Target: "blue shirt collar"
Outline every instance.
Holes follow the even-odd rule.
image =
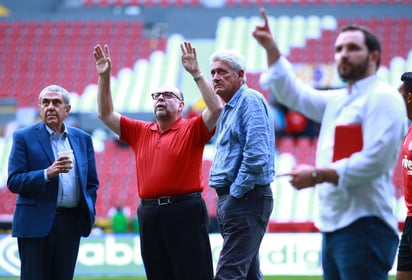
[[[55,131],[49,127],[45,124],[46,129],[51,137],[57,137],[55,136],[59,137],[60,135]],[[64,123],[63,124],[64,130],[62,134],[60,134],[64,137],[67,137],[68,133],[67,127],[66,127]]]
[[[249,87],[245,84],[243,84],[235,93],[226,105],[232,107],[232,108],[236,106],[236,105],[239,101],[241,96],[242,96],[242,92],[248,88]]]

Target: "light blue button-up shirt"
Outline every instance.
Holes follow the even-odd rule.
[[[242,197],[256,185],[264,185],[269,184],[273,181],[274,171],[275,137],[273,116],[270,108],[263,95],[260,93],[243,85],[234,95],[225,106],[217,125],[216,154],[211,167],[209,182],[210,187],[230,186],[230,194],[238,198]]]
[[[59,188],[58,193],[57,206],[70,208],[78,206],[79,199],[80,193],[80,188],[76,179],[76,171],[75,164],[73,161],[73,168],[67,173],[59,173]],[[50,135],[51,145],[55,159],[59,158],[58,157],[58,152],[67,150],[71,149],[68,137],[68,132],[66,128],[63,133],[59,135],[54,131],[47,126],[46,127]],[[45,175],[47,179],[47,172],[45,169]]]

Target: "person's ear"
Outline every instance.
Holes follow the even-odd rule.
[[[243,82],[245,73],[246,72],[242,69],[238,71],[238,78],[239,78],[241,82]]]
[[[67,105],[65,105],[65,109],[67,114],[71,111],[71,105],[69,104]]]
[[[381,55],[380,55],[379,51],[376,50],[371,53],[371,57],[373,61],[375,64],[376,66],[377,64],[377,63],[379,60]]]
[[[407,103],[410,104],[412,103],[412,92],[408,92],[407,95]]]
[[[181,113],[183,111],[184,107],[184,101],[181,101],[180,100],[178,109]]]

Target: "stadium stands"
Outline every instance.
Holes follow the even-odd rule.
[[[155,6],[167,6],[174,5],[178,6],[189,5],[195,6],[200,4],[200,0],[83,0],[83,5],[86,6],[100,6],[104,7],[109,6],[119,6],[132,5]]]
[[[223,0],[221,1],[216,1],[222,6],[232,7],[235,6],[246,6],[279,5],[300,5],[304,6],[309,5],[336,5],[341,4],[348,5],[356,3],[361,5],[370,4],[378,4],[383,3],[387,4],[396,3],[406,4],[410,3],[409,0]],[[212,0],[141,0],[83,0],[83,6],[99,6],[103,7],[112,6],[138,5],[151,7],[152,6],[181,6],[186,5],[197,6],[202,4],[208,6],[214,4]]]
[[[313,65],[320,64],[333,64],[333,46],[339,27],[351,23],[356,23],[364,25],[368,27],[381,38],[383,49],[382,66],[389,68],[389,71],[395,71],[397,76],[399,70],[405,71],[405,63],[412,47],[412,39],[405,35],[412,32],[412,20],[409,18],[387,19],[369,19],[365,20],[357,19],[352,20],[344,19],[337,19],[332,16],[326,16],[320,17],[314,15],[307,17],[296,16],[292,17],[285,16],[273,17],[269,17],[269,23],[283,53],[288,56],[293,63],[300,64],[304,63]],[[237,48],[252,57],[248,62],[248,70],[252,72],[262,72],[267,66],[261,50],[256,48],[257,42],[250,39],[250,35],[259,20],[255,17],[248,18],[242,17],[233,18],[225,17],[219,20],[216,36],[216,40],[217,48]],[[399,61],[393,65],[392,58]],[[337,86],[333,84],[325,84],[322,86]]]
[[[410,3],[406,0],[226,0],[226,5],[230,6],[237,5],[243,5],[247,6],[258,5],[277,5],[281,4],[290,5],[296,5],[296,4],[304,6],[307,5],[332,5],[343,4],[347,5],[355,3],[362,5],[366,4],[393,3]]]
[[[13,96],[17,99],[17,107],[33,107],[37,106],[35,97],[42,88],[52,82],[62,85],[74,93],[81,95],[88,84],[95,83],[97,79],[96,72],[92,55],[93,47],[98,43],[103,44],[108,43],[111,48],[111,57],[114,63],[113,68],[113,73],[117,73],[120,69],[133,66],[138,59],[148,59],[152,52],[158,50],[165,50],[167,40],[162,38],[145,37],[143,22],[0,22],[0,40],[3,50],[0,54],[0,79],[5,83],[0,90],[0,98]],[[82,104],[90,105],[90,101]]]
[[[36,106],[33,91],[37,92],[51,81],[61,84],[75,94],[73,111],[88,112],[95,112],[94,88],[87,85],[96,83],[96,76],[91,54],[93,46],[97,43],[109,43],[114,64],[113,74],[118,77],[114,81],[114,96],[116,96],[116,107],[123,111],[151,111],[150,102],[143,98],[137,103],[134,98],[141,93],[145,93],[164,82],[175,83],[179,82],[179,45],[183,38],[178,35],[171,35],[169,39],[163,38],[148,38],[143,35],[143,22],[56,22],[18,22],[12,23],[0,22],[1,35],[0,39],[5,51],[1,53],[0,78],[5,83],[0,92],[0,97],[17,97],[17,107]],[[296,66],[296,70],[304,80],[311,80],[314,85],[322,87],[341,86],[334,73],[332,52],[329,48],[333,43],[338,27],[349,22],[348,20],[338,20],[331,16],[290,17],[282,16],[276,18],[271,17],[270,22],[284,52]],[[412,33],[412,20],[405,18],[385,19],[355,20],[355,22],[367,25],[381,37],[384,50],[380,75],[396,86],[401,72],[405,71],[412,58],[411,50],[412,38],[404,35]],[[259,19],[255,17],[249,18],[242,17],[230,18],[224,17],[219,20],[216,36],[216,48],[238,48],[249,55],[247,68],[253,81],[252,86],[258,86],[258,76],[266,67],[264,56],[254,40],[250,40],[250,34]],[[160,73],[153,76],[149,73]]]

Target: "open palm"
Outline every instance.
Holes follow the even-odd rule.
[[[191,46],[190,42],[185,42],[181,45],[182,55],[181,59],[184,67],[189,73],[194,74],[199,71],[199,67],[195,48]]]
[[[111,67],[110,53],[109,49],[107,45],[104,46],[104,51],[100,45],[97,45],[94,49],[94,50],[93,54],[96,62],[96,69],[98,74],[101,75],[110,73]]]

